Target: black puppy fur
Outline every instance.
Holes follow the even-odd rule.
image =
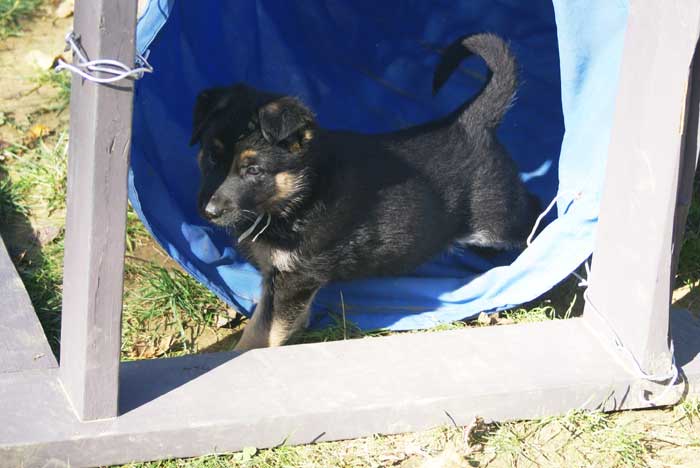
[[[459,39],[449,46],[435,72],[433,92],[437,92],[463,59],[475,53],[484,58],[492,75],[480,94],[443,119],[386,134],[372,135],[319,129],[311,111],[298,99],[259,91],[242,84],[206,90],[199,95],[195,106],[192,144],[202,142],[198,159],[202,174],[199,204],[202,216],[214,224],[232,230],[239,238],[239,249],[263,274],[263,296],[236,349],[242,350],[279,345],[306,322],[311,301],[319,288],[330,281],[408,273],[454,243],[497,249],[522,247],[540,207],[521,182],[516,167],[494,132],[511,103],[517,86],[516,63],[506,44],[495,35],[481,34]]]

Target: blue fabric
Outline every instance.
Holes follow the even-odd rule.
[[[467,250],[445,252],[410,275],[330,285],[319,292],[314,304],[314,324],[326,323],[329,311],[339,313],[342,290],[347,318],[363,328],[415,329],[468,317],[485,310],[497,310],[532,300],[566,277],[591,254],[611,123],[627,8],[626,0],[465,0],[419,1],[334,0],[198,1],[152,0],[138,23],[138,50],[149,50],[154,73],[137,82],[129,192],[133,206],[156,239],[186,270],[230,304],[248,315],[259,295],[259,274],[239,255],[227,237],[199,218],[195,209],[199,174],[195,160],[196,149],[188,146],[195,95],[205,87],[243,81],[260,88],[298,96],[316,112],[322,126],[377,133],[431,120],[454,109],[483,87],[486,69],[478,59],[468,60],[434,99],[431,95],[432,74],[438,58],[437,50],[463,34],[492,31],[509,40],[521,66],[521,82],[517,99],[498,132],[515,159],[529,188],[547,205],[559,192],[558,208],[547,219],[550,223],[527,250],[486,260]]]

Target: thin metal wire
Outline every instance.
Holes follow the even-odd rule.
[[[571,272],[579,281],[578,286],[585,288],[583,295],[584,301],[590,306],[588,310],[593,310],[603,321],[611,332],[615,346],[621,352],[627,367],[631,374],[640,379],[656,383],[667,382],[663,391],[657,396],[648,399],[642,391],[641,398],[652,406],[657,406],[674,387],[678,379],[680,372],[676,364],[673,340],[670,341],[669,350],[671,357],[671,364],[669,369],[666,373],[650,374],[644,371],[634,355],[624,344],[607,317],[596,308],[589,297],[588,290],[591,272],[589,263],[584,261],[586,278],[575,272]],[[559,199],[572,196],[575,201],[581,198],[583,192],[573,192],[569,191],[557,194],[544,211],[539,215],[527,240],[527,246],[530,246],[541,221],[553,208]]]
[[[126,78],[140,79],[144,73],[152,73],[153,69],[147,60],[148,53],[143,56],[137,53],[136,60],[136,67],[130,67],[116,60],[108,59],[103,59],[89,60],[84,50],[80,44],[80,38],[75,32],[71,31],[65,38],[66,44],[66,51],[72,51],[76,60],[75,63],[70,64],[59,58],[54,69],[56,72],[67,70],[80,76],[89,81],[103,84],[116,82]],[[96,73],[112,75],[108,77],[98,76]]]
[[[658,395],[652,398],[647,398],[641,390],[640,398],[650,404],[650,406],[657,406],[671,390],[677,382],[680,372],[676,363],[674,349],[674,344],[672,339],[670,340],[669,351],[671,358],[671,364],[669,370],[663,373],[652,374],[645,372],[632,352],[626,347],[610,322],[606,316],[598,310],[591,300],[587,288],[583,294],[584,300],[589,306],[589,310],[594,311],[605,323],[612,334],[615,346],[622,354],[626,359],[623,360],[626,364],[628,371],[640,379],[656,383],[667,382],[663,391]]]
[[[581,192],[566,191],[560,193],[555,196],[545,210],[538,216],[528,237],[526,242],[528,247],[530,246],[535,236],[535,234],[541,222],[544,218],[552,209],[560,198],[571,197],[572,195],[574,200],[578,200],[582,196]]]

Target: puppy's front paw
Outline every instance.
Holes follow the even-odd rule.
[[[252,333],[245,333],[248,329],[247,327],[244,331],[242,336],[234,348],[234,352],[242,353],[254,349],[264,348],[269,347],[268,341],[267,337],[261,334],[256,335]]]

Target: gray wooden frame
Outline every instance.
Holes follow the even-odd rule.
[[[133,82],[127,79],[110,86],[96,84],[74,75],[72,83],[69,161],[61,341],[61,380],[79,417],[86,421],[117,416],[118,380],[121,339],[121,319],[127,197],[127,175],[130,149]],[[91,0],[78,2],[75,9],[74,28],[80,35],[87,57],[106,57],[133,64],[135,53],[136,1]]]
[[[464,425],[477,415],[489,420],[541,417],[579,408],[611,410],[649,406],[643,392],[658,396],[664,385],[641,379],[631,371],[629,357],[613,343],[622,342],[646,373],[663,372],[671,365],[668,343],[670,323],[678,363],[686,377],[659,404],[672,404],[700,382],[700,327],[687,312],[670,312],[670,291],[697,162],[700,79],[690,68],[700,33],[700,3],[694,0],[632,0],[623,56],[622,69],[587,305],[583,317],[569,320],[293,346],[252,351],[238,357],[231,352],[119,364],[126,172],[131,121],[132,85],[102,86],[73,80],[65,291],[61,367],[49,358],[37,362],[33,357],[48,350],[9,258],[0,247],[0,339],[9,344],[12,359],[0,359],[0,466],[90,466],[236,450],[249,445],[260,447],[418,430],[452,421]],[[89,55],[132,61],[136,0],[78,0],[75,26]]]

